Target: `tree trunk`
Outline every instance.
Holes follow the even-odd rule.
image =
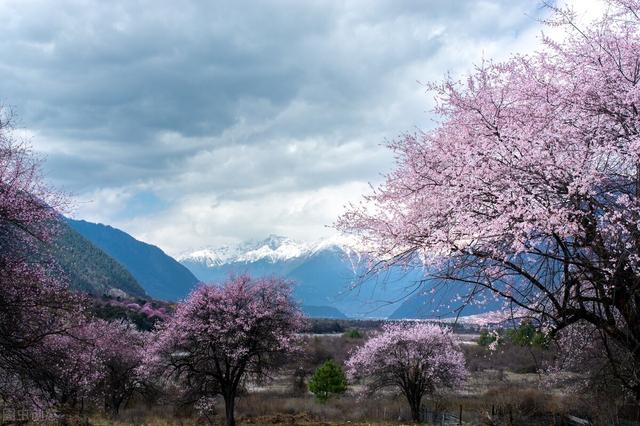
[[[223,395],[225,406],[226,423],[224,424],[227,426],[235,426],[234,408],[235,402],[235,392],[230,392]]]
[[[408,402],[410,406],[412,420],[419,423],[420,421],[420,408],[422,396],[419,392],[405,392],[405,396],[407,397]]]
[[[419,423],[420,421],[420,404],[411,403],[411,412],[412,420],[415,422]]]
[[[112,396],[111,401],[111,408],[110,406],[111,412],[111,416],[114,418],[118,416],[121,405],[122,405],[123,399],[122,397],[114,396]]]

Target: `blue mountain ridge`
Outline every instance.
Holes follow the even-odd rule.
[[[274,260],[266,257],[253,261],[229,261],[218,263],[185,257],[180,261],[204,282],[217,282],[223,280],[232,274],[248,273],[254,276],[281,276],[295,282],[294,295],[303,305],[332,307],[352,318],[418,319],[454,317],[459,313],[455,310],[463,304],[463,297],[467,289],[464,285],[452,283],[442,287],[442,282],[435,280],[424,280],[425,270],[421,268],[404,268],[399,266],[391,267],[375,275],[368,275],[365,261],[354,267],[346,253],[339,246],[330,246],[321,250],[284,260]],[[468,315],[484,312],[495,307],[491,303],[483,305],[470,305],[463,308],[462,315]],[[260,244],[269,245],[270,241],[266,240]],[[439,290],[432,295],[431,288]]]
[[[201,282],[212,283],[225,281],[230,275],[246,273],[256,277],[279,276],[294,282],[294,295],[304,312],[311,317],[340,318],[376,318],[409,319],[444,318],[458,315],[455,309],[461,305],[460,296],[464,295],[464,288],[451,284],[444,286],[436,280],[423,281],[426,272],[421,268],[392,267],[375,275],[368,275],[364,262],[354,264],[343,249],[338,246],[328,246],[320,250],[284,260],[265,258],[252,261],[235,261],[212,265],[188,259],[178,262],[157,247],[138,240],[125,232],[107,225],[93,223],[82,220],[65,219],[69,226],[124,267],[138,282],[152,298],[171,301],[182,299]],[[462,315],[469,315],[497,309],[490,303],[483,305],[469,305],[463,310]],[[278,242],[268,239],[264,243],[274,247]],[[439,289],[434,295],[430,290],[435,287]]]
[[[82,220],[75,220],[66,218],[67,223],[76,231],[127,269],[152,298],[164,300],[178,300],[183,298],[200,282],[189,270],[174,259],[163,252],[160,248],[143,242],[120,230],[107,225],[93,223]]]

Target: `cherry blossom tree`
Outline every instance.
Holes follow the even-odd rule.
[[[85,309],[85,298],[69,291],[64,273],[49,256],[46,249],[56,235],[61,218],[59,210],[66,207],[64,197],[44,184],[41,174],[41,163],[27,143],[19,140],[12,127],[10,110],[0,109],[0,395],[3,399],[24,406],[55,407],[65,414],[87,403],[103,399],[106,409],[114,414],[129,397],[137,385],[135,372],[142,359],[143,336],[126,325],[90,320]]]
[[[95,336],[91,343],[96,347],[97,352],[98,368],[102,373],[97,383],[97,392],[103,399],[105,411],[115,417],[119,412],[121,407],[126,404],[135,393],[144,390],[144,383],[138,371],[142,363],[146,345],[149,334],[137,330],[132,324],[122,321],[108,322],[100,320],[92,322]]]
[[[368,392],[374,392],[383,388],[396,388],[404,394],[410,406],[413,420],[420,421],[420,408],[423,397],[432,394],[441,388],[459,386],[467,376],[463,354],[454,341],[450,329],[426,323],[417,323],[412,325],[402,324],[385,325],[380,333],[367,341],[353,353],[346,363],[348,376],[352,379],[364,378]]]
[[[97,393],[97,384],[104,378],[104,372],[100,364],[99,355],[99,348],[96,343],[98,330],[95,323],[84,323],[67,332],[53,334],[44,338],[41,344],[32,347],[30,351],[33,355],[34,365],[32,369],[22,376],[24,385],[32,395],[46,401],[60,413],[64,416],[78,412],[82,413],[87,405],[98,402]]]
[[[0,255],[0,370],[25,373],[34,368],[34,364],[37,362],[31,349],[39,345],[49,336],[65,333],[78,325],[78,320],[83,314],[83,309],[80,303],[80,297],[72,294],[65,287],[45,266],[11,258],[7,255]]]
[[[37,347],[51,336],[62,334],[77,324],[76,319],[82,316],[82,308],[79,302],[80,297],[69,292],[61,272],[51,260],[42,255],[38,249],[41,245],[50,243],[59,219],[57,209],[64,206],[63,198],[44,184],[40,172],[40,163],[27,144],[18,139],[12,129],[10,111],[0,108],[0,368],[3,378],[0,391],[5,399],[12,397],[14,384],[23,382],[37,367]]]
[[[147,335],[138,331],[131,325],[125,322],[109,322],[102,320],[94,320],[84,317],[76,326],[61,333],[52,334],[43,338],[40,343],[29,348],[29,371],[17,370],[18,374],[14,374],[20,384],[22,399],[37,401],[46,407],[54,409],[63,416],[78,412],[82,413],[89,405],[103,405],[106,412],[113,416],[117,415],[121,406],[127,402],[136,390],[142,390],[142,380],[137,372],[142,362]]]
[[[254,279],[244,275],[235,277],[220,285],[202,286],[193,291],[187,299],[177,307],[175,315],[164,324],[146,355],[145,373],[154,376],[159,374],[168,379],[177,380],[193,402],[222,394],[225,403],[226,425],[234,426],[234,404],[240,387],[248,377],[259,380],[267,377],[275,368],[280,357],[297,349],[297,334],[303,325],[303,316],[292,299],[290,286],[282,280],[268,278]]]
[[[0,107],[0,233],[3,237],[0,241],[0,253],[6,255],[9,251],[15,256],[19,253],[23,254],[29,251],[34,241],[49,241],[54,232],[58,216],[56,209],[62,208],[66,205],[64,197],[45,184],[41,174],[41,163],[37,156],[32,152],[28,144],[18,138],[13,130],[11,111]]]
[[[449,79],[430,87],[435,93],[440,121],[432,131],[408,135],[390,145],[397,158],[397,168],[386,177],[386,182],[340,218],[336,226],[344,231],[359,236],[381,268],[394,264],[428,263],[436,278],[469,285],[469,301],[489,293],[506,301],[515,309],[524,310],[552,333],[583,322],[596,328],[615,373],[636,398],[640,399],[640,242],[640,113],[640,0],[608,0],[608,13],[586,28],[577,26],[572,11],[553,6],[549,24],[564,30],[564,36],[557,40],[546,38],[540,52],[529,55],[516,55],[502,63],[485,62],[463,81]],[[636,367],[630,375],[625,363],[631,358]],[[627,352],[622,358],[613,354]]]
[[[554,359],[543,364],[544,382],[550,387],[561,387],[577,394],[589,394],[600,400],[618,400],[626,395],[620,391],[621,387],[616,375],[611,370],[611,364],[607,358],[607,349],[603,347],[603,341],[600,335],[601,331],[590,324],[582,322],[560,331],[556,337],[557,346]],[[629,351],[622,351],[614,354],[617,361],[627,361],[617,367],[623,369],[623,376],[633,374],[637,367],[629,356]],[[573,372],[578,374],[567,374],[567,372]],[[608,350],[616,350],[614,347]]]

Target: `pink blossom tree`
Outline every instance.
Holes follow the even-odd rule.
[[[28,243],[36,241],[49,241],[53,233],[59,215],[56,210],[65,206],[65,200],[63,196],[45,184],[41,172],[41,163],[37,156],[33,153],[27,143],[18,139],[13,131],[11,111],[0,107],[0,233],[4,238],[0,239],[0,253],[5,254],[12,252],[14,256],[30,248]],[[9,236],[14,238],[5,238]]]
[[[353,353],[346,363],[348,376],[352,379],[363,378],[369,392],[374,392],[383,388],[396,388],[404,394],[410,406],[413,421],[420,421],[420,408],[423,397],[432,394],[442,388],[459,386],[467,376],[463,354],[452,337],[450,329],[426,323],[417,323],[412,325],[404,324],[393,324],[384,326],[381,332],[367,341]]]
[[[18,371],[17,377],[22,388],[22,396],[27,395],[28,399],[41,401],[48,407],[56,409],[60,414],[65,415],[81,412],[90,405],[103,405],[106,412],[113,416],[117,415],[122,405],[126,403],[136,390],[142,390],[142,383],[138,370],[142,362],[147,335],[138,331],[131,325],[125,322],[110,322],[82,317],[74,327],[65,331],[44,337],[40,343],[29,348],[29,372]]]
[[[76,327],[71,331],[53,334],[45,337],[41,343],[31,348],[29,352],[33,355],[34,364],[27,374],[22,374],[24,386],[29,389],[30,393],[40,399],[47,401],[50,406],[55,408],[61,415],[65,416],[78,412],[82,413],[89,404],[98,402],[97,383],[103,379],[104,375],[98,355],[98,347],[95,343],[97,330],[94,323],[85,323]]]
[[[6,379],[0,388],[4,398],[12,397],[4,389],[10,390],[11,384],[23,383],[37,367],[37,349],[52,336],[62,334],[77,325],[76,319],[83,315],[78,297],[68,292],[64,278],[53,262],[42,255],[38,249],[41,245],[50,243],[59,219],[59,214],[56,209],[64,205],[62,197],[44,184],[40,172],[40,163],[27,144],[17,139],[12,129],[10,111],[0,108],[0,370]]]
[[[603,347],[612,347],[610,354],[626,352],[624,357],[609,356],[613,371],[640,400],[640,242],[640,113],[640,2],[636,0],[610,0],[607,14],[587,28],[578,28],[571,11],[554,7],[549,24],[566,30],[559,42],[545,37],[541,51],[530,55],[517,55],[502,63],[486,62],[464,81],[447,80],[430,86],[435,91],[440,122],[432,131],[408,135],[390,145],[397,158],[397,167],[376,190],[340,218],[336,226],[361,238],[380,268],[396,263],[428,262],[438,278],[469,285],[469,298],[488,293],[507,301],[513,308],[526,310],[552,333],[584,321],[599,330]],[[635,371],[630,375],[622,363],[634,358]]]
[[[97,383],[97,394],[102,398],[105,411],[112,416],[116,416],[123,405],[126,405],[134,393],[143,391],[145,385],[139,373],[139,369],[142,364],[145,349],[150,333],[139,332],[132,324],[123,321],[109,322],[99,320],[91,323],[95,331],[93,341],[89,342],[96,347],[96,354],[101,375]]]
[[[614,401],[624,396],[620,386],[611,370],[611,366],[607,358],[607,348],[603,348],[603,341],[598,334],[602,333],[590,324],[582,322],[559,331],[556,337],[557,346],[554,359],[543,364],[544,382],[547,386],[566,389],[578,394],[588,393],[600,400],[606,400],[612,397]],[[615,358],[620,361],[627,361],[618,367],[629,370],[625,374],[631,374],[637,368],[634,364],[634,360],[629,358],[629,352],[615,353]],[[578,374],[567,374],[567,372],[573,372]],[[609,351],[617,349],[609,347]]]
[[[221,394],[225,403],[226,425],[234,426],[234,406],[239,388],[246,378],[263,379],[274,370],[280,357],[296,349],[297,345],[296,334],[303,326],[303,316],[292,299],[290,286],[286,282],[276,279],[254,279],[244,275],[233,278],[221,285],[202,286],[193,291],[187,299],[177,307],[175,315],[165,323],[148,351],[144,370],[151,375],[159,374],[168,379],[178,380],[194,402]]]
[[[47,254],[46,248],[56,236],[61,217],[58,209],[65,207],[64,197],[44,184],[41,174],[41,163],[26,143],[19,140],[12,129],[10,111],[0,108],[0,395],[4,400],[25,406],[36,404],[42,406],[55,407],[66,413],[88,402],[104,398],[105,408],[116,413],[121,404],[127,400],[136,384],[134,372],[141,362],[142,335],[123,325],[90,320],[85,310],[83,297],[69,291],[64,273]]]
[[[49,336],[64,334],[79,325],[79,319],[84,315],[79,296],[71,294],[66,287],[46,266],[12,258],[9,254],[1,254],[0,259],[0,370],[28,373],[36,362],[32,348],[38,347]]]

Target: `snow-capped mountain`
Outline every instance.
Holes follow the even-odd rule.
[[[248,273],[254,276],[279,276],[295,281],[294,295],[309,312],[327,312],[331,309],[337,310],[350,317],[361,318],[432,318],[458,315],[453,309],[460,306],[461,294],[465,294],[465,289],[448,286],[445,291],[438,291],[435,298],[430,291],[432,287],[443,287],[441,282],[423,282],[425,270],[393,267],[375,276],[366,275],[368,265],[365,258],[359,255],[352,241],[342,237],[335,237],[312,243],[299,242],[285,237],[272,235],[263,240],[246,242],[237,245],[203,249],[184,254],[177,259],[203,282],[219,282],[228,278],[230,274]],[[466,315],[480,313],[496,306],[470,306],[464,310]]]
[[[232,246],[210,247],[184,254],[178,257],[178,261],[183,262],[195,262],[204,263],[210,267],[220,266],[225,264],[243,262],[256,262],[262,260],[267,260],[271,262],[285,261],[306,255],[311,252],[311,247],[309,244],[301,243],[285,237],[274,235],[270,235],[267,239],[259,241],[251,241]]]
[[[360,282],[360,277],[366,270],[353,244],[345,237],[334,237],[311,243],[300,242],[284,237],[272,235],[263,240],[246,242],[233,246],[211,247],[180,255],[178,260],[204,282],[215,282],[223,280],[233,273],[249,273],[254,276],[281,276],[296,282],[295,294],[305,307],[329,307],[337,309],[348,316],[386,317],[395,309],[389,301],[397,299],[403,290],[399,287],[382,285],[377,279],[370,278],[364,282]]]
[[[338,237],[327,238],[314,243],[299,242],[289,238],[272,234],[264,240],[250,241],[233,246],[208,247],[180,255],[177,260],[184,263],[200,263],[212,268],[234,263],[250,263],[262,261],[267,261],[272,263],[289,261],[295,259],[309,256],[320,251],[332,249],[342,251],[347,256],[357,255],[356,251],[350,246],[346,238]]]

